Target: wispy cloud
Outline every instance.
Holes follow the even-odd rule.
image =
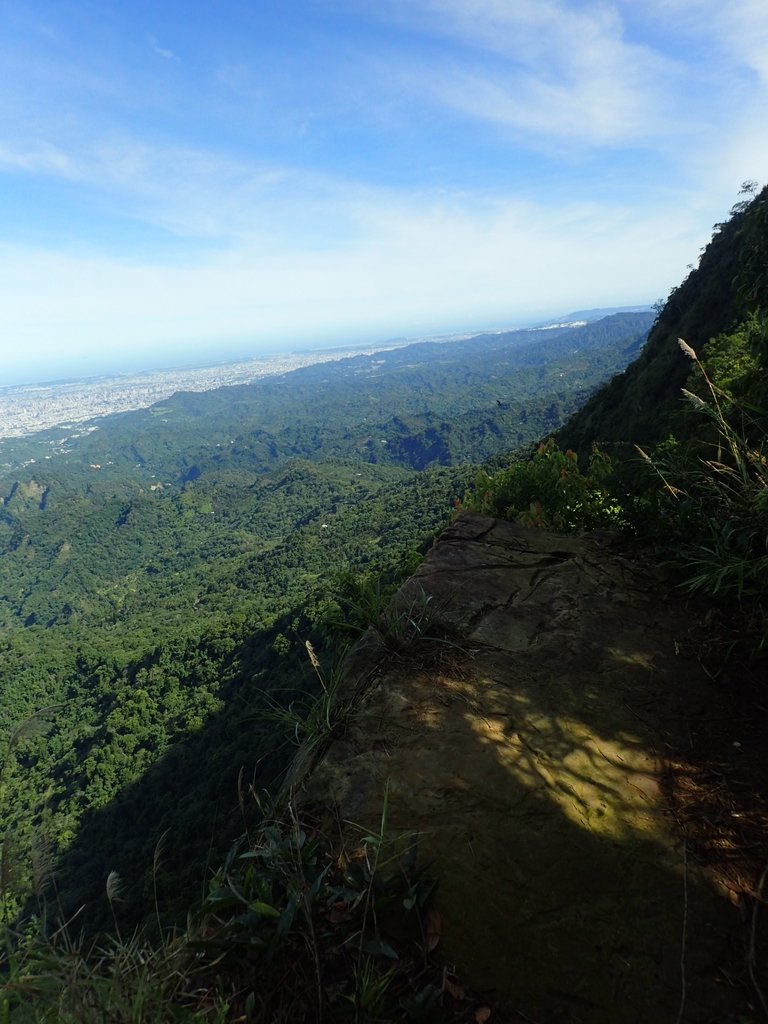
[[[455,326],[503,326],[513,316],[551,312],[553,301],[563,308],[656,300],[680,276],[701,242],[694,217],[672,219],[664,209],[640,222],[630,209],[586,204],[558,208],[500,198],[469,206],[463,196],[398,195],[368,192],[326,203],[322,216],[328,236],[323,249],[309,245],[301,234],[278,250],[255,232],[225,251],[214,251],[186,265],[155,265],[151,261],[5,247],[0,260],[7,269],[0,281],[0,299],[7,335],[20,345],[42,335],[73,351],[86,351],[107,335],[114,347],[164,344],[182,354],[192,341],[249,339],[254,347],[283,340],[347,340],[446,329]],[[338,216],[354,220],[355,231],[342,239],[333,233]]]
[[[253,73],[250,67],[244,62],[222,64],[216,71],[216,78],[218,82],[234,92],[243,95],[251,95],[256,91],[253,82]]]
[[[662,25],[667,32],[682,34],[692,39],[705,42],[706,48],[703,58],[696,63],[700,76],[706,76],[714,72],[721,76],[721,85],[727,89],[732,87],[739,68],[749,70],[756,74],[763,85],[768,86],[768,4],[761,0],[646,0],[644,7],[646,16]],[[629,11],[636,7],[635,0],[620,0],[622,9]],[[727,71],[717,59],[717,54],[727,55],[731,68]]]
[[[0,168],[78,184],[89,189],[103,207],[105,201],[117,212],[134,217],[179,235],[226,239],[236,237],[253,226],[265,206],[279,198],[279,189],[296,183],[296,175],[289,170],[253,161],[247,161],[212,150],[169,144],[150,143],[127,135],[112,134],[70,148],[47,142],[35,142],[0,145]],[[305,176],[308,195],[310,191],[310,176]]]
[[[670,150],[674,150],[676,174],[689,183],[689,201],[693,206],[708,196],[710,208],[720,207],[720,218],[733,200],[737,184],[748,177],[764,181],[768,164],[768,142],[761,126],[768,123],[768,3],[758,0],[646,0],[641,7],[632,0],[619,0],[618,7],[634,26],[652,30],[667,48],[676,50],[685,77],[678,104],[686,117],[670,140]]]
[[[678,64],[649,47],[628,41],[619,11],[611,4],[589,4],[577,7],[555,0],[431,0],[419,6],[392,0],[382,11],[432,38],[446,38],[464,49],[458,54],[437,53],[415,75],[412,67],[408,72],[427,94],[476,119],[492,121],[527,134],[579,141],[588,146],[618,145],[671,129],[669,97],[682,72]]]
[[[151,35],[148,38],[148,42],[151,49],[155,54],[164,59],[172,61],[179,59],[175,53],[171,50],[161,46],[155,36]]]
[[[82,175],[77,160],[70,154],[50,142],[31,142],[27,144],[6,145],[0,144],[0,170],[20,171],[36,175],[44,175],[71,180],[79,180]]]
[[[0,244],[2,335],[21,343],[95,347],[108,336],[114,345],[184,344],[191,338],[253,337],[254,344],[277,338],[356,337],[477,325],[553,308],[655,300],[676,283],[733,201],[742,178],[766,176],[768,147],[759,128],[768,121],[768,4],[763,0],[454,0],[312,0],[312,17],[328,18],[328,33],[301,37],[302,22],[287,34],[282,21],[242,40],[231,25],[214,46],[179,27],[184,62],[155,38],[131,26],[129,51],[112,21],[96,28],[87,45],[72,31],[31,43],[28,53],[3,45],[13,71],[0,98],[0,166],[39,215],[40,233],[25,235],[22,217],[14,237],[37,238],[36,244]],[[337,21],[338,10],[353,7],[357,18]],[[222,3],[228,18],[243,5]]]
[[[492,122],[516,131],[517,135],[532,135],[537,143],[545,138],[552,144],[558,141],[578,142],[585,146],[615,146],[629,142],[644,141],[647,136],[658,133],[660,126],[654,115],[653,106],[643,94],[632,95],[625,86],[597,75],[594,71],[580,80],[515,71],[490,75],[479,67],[470,72],[450,68],[422,77],[422,90],[436,99],[475,119]]]

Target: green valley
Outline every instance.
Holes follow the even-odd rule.
[[[521,446],[558,427],[600,381],[623,366],[642,345],[651,317],[626,312],[584,326],[483,336],[451,344],[425,344],[309,367],[255,384],[201,394],[181,393],[145,411],[116,415],[63,444],[60,431],[3,443],[2,457],[12,464],[0,480],[0,616],[2,727],[9,745],[2,771],[7,864],[6,913],[14,913],[51,873],[62,914],[86,904],[89,928],[105,925],[104,879],[113,870],[124,880],[124,920],[141,921],[146,915],[146,882],[161,835],[166,875],[174,881],[162,895],[173,915],[182,915],[204,883],[205,868],[244,827],[238,807],[238,783],[257,788],[274,783],[290,752],[264,713],[268,700],[288,701],[313,684],[302,646],[310,638],[331,662],[343,642],[334,632],[347,575],[381,580],[386,593],[410,571],[472,482],[475,464]]]
[[[403,869],[378,892],[383,867],[414,856],[415,845],[379,865],[387,830],[388,790],[384,792],[379,833],[365,832],[358,860],[328,843],[320,824],[299,820],[294,802],[272,805],[285,774],[343,731],[349,707],[336,694],[344,645],[372,623],[393,657],[426,634],[430,597],[411,579],[412,604],[393,612],[387,603],[459,507],[547,531],[598,531],[572,546],[574,579],[588,550],[595,595],[601,595],[601,550],[618,580],[637,555],[663,568],[653,585],[695,595],[701,632],[687,639],[750,735],[767,642],[765,405],[767,190],[738,205],[657,317],[623,312],[582,326],[488,335],[449,344],[422,344],[310,367],[255,384],[202,394],[178,394],[146,411],[115,415],[65,443],[57,432],[3,442],[0,583],[2,725],[3,909],[11,934],[9,1018],[26,1024],[24,996],[47,977],[46,1021],[66,1003],[71,1022],[82,1020],[81,993],[101,1008],[99,985],[153,986],[161,1005],[180,978],[181,995],[137,1020],[268,1020],[283,988],[273,966],[303,964],[302,1001],[321,1005],[336,984],[352,1004],[339,1020],[443,1020],[437,1009],[446,990],[427,980],[432,883]],[[422,968],[398,956],[379,931],[377,916],[395,903],[420,913]],[[761,763],[753,751],[737,784],[755,781],[754,842],[729,847],[758,885],[756,854],[762,847]],[[459,641],[443,632],[416,661],[419,671],[446,664],[463,686]],[[543,533],[543,552],[522,551],[534,594],[539,564],[562,565],[564,543]],[[112,936],[94,959],[60,944],[75,931]],[[354,958],[337,930],[363,908]],[[564,592],[545,615],[580,620]],[[690,826],[691,857],[718,844]],[[324,964],[315,923],[334,948]],[[112,986],[118,1020],[134,1019]],[[399,997],[384,1013],[387,988],[396,977]],[[491,519],[458,527],[481,537]],[[170,975],[140,965],[160,958]],[[77,980],[58,980],[70,962]],[[365,937],[371,910],[376,939]],[[472,598],[487,613],[482,592]]]

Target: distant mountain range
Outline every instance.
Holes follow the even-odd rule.
[[[631,305],[615,307],[600,307],[574,311],[562,315],[556,318],[557,322],[569,322],[577,320],[586,320],[588,322],[601,319],[607,316],[619,313],[632,312],[650,312],[653,307],[649,304],[642,305]],[[544,325],[548,325],[551,321],[547,321]]]

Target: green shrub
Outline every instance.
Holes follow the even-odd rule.
[[[607,455],[594,446],[585,474],[579,468],[577,455],[572,451],[562,452],[552,438],[541,443],[531,459],[491,475],[483,470],[477,475],[473,492],[465,499],[464,507],[486,514],[508,518],[529,527],[566,531],[624,525],[624,518],[621,506],[608,487],[611,476],[611,462]]]
[[[680,347],[695,364],[697,378],[706,390],[706,397],[685,388],[683,393],[694,408],[710,422],[710,440],[694,448],[657,450],[651,455],[637,449],[663,483],[660,512],[675,543],[675,558],[685,574],[683,585],[740,610],[741,631],[759,647],[768,646],[768,458],[763,427],[768,413],[741,400],[715,383],[706,366],[691,347],[681,340]],[[712,350],[721,361],[725,345],[718,339]],[[725,368],[716,361],[715,368],[723,380]]]

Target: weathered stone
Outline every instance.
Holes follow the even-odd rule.
[[[506,1007],[540,1021],[583,1021],[592,1024],[675,1021],[681,999],[683,927],[687,1023],[720,1020],[728,1009],[728,991],[717,973],[728,947],[733,910],[716,885],[688,862],[659,787],[667,752],[683,741],[687,715],[724,715],[722,701],[696,662],[679,655],[690,620],[655,580],[653,570],[620,557],[603,539],[548,534],[477,516],[460,516],[395,600],[410,605],[422,595],[436,626],[457,635],[464,652],[431,669],[400,655],[368,691],[346,735],[332,746],[307,783],[306,798],[337,804],[341,818],[374,827],[388,786],[392,828],[420,832],[421,855],[439,876],[438,905],[444,921],[441,949],[473,986],[495,990]],[[356,655],[356,679],[364,675],[367,655]]]

